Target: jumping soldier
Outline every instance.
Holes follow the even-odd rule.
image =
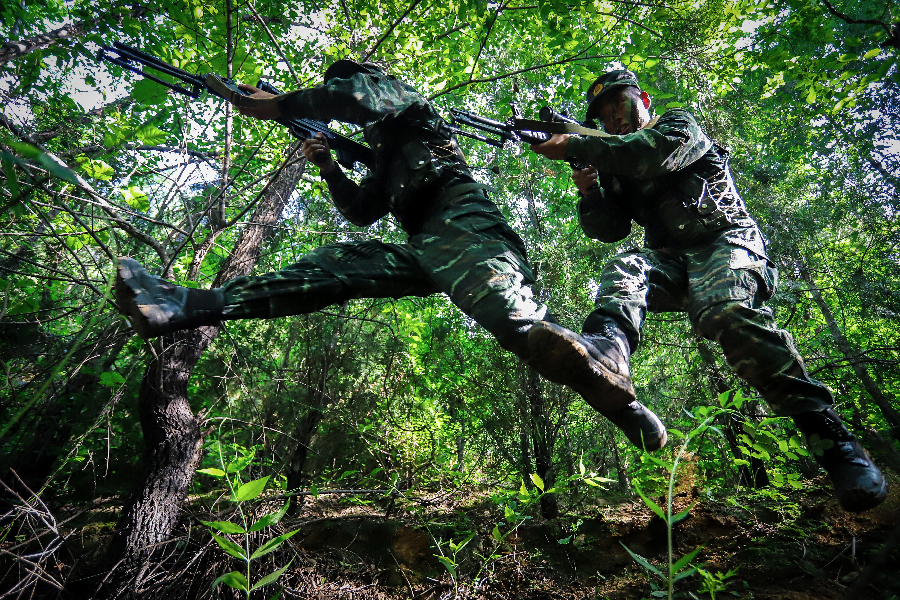
[[[364,135],[374,154],[374,166],[358,184],[348,178],[333,158],[325,138],[306,139],[302,148],[307,159],[318,165],[338,210],[354,225],[367,226],[391,213],[410,237],[405,244],[390,244],[375,240],[327,245],[310,252],[293,265],[273,273],[235,278],[219,288],[207,290],[180,287],[150,274],[131,258],[119,258],[116,286],[117,300],[138,334],[144,339],[232,319],[269,318],[308,313],[353,298],[394,298],[446,293],[453,303],[492,333],[501,345],[523,361],[538,367],[545,360],[529,351],[528,332],[536,322],[553,322],[547,307],[532,296],[533,276],[523,243],[485,193],[488,187],[475,181],[454,136],[432,105],[412,87],[389,75],[375,65],[342,60],[327,68],[324,85],[273,96],[250,86],[239,86],[254,101],[238,109],[245,115],[259,119],[310,118],[325,121],[336,120],[365,126]],[[633,398],[611,393],[608,380],[590,370],[568,380],[570,386],[623,430],[632,443],[654,450],[665,444],[665,430],[658,418]]]
[[[887,495],[887,484],[879,469],[832,408],[833,396],[824,383],[811,379],[788,331],[779,329],[771,311],[762,304],[775,293],[778,272],[767,255],[763,237],[736,189],[729,170],[727,152],[707,137],[689,111],[673,108],[652,121],[649,112],[651,100],[630,70],[613,70],[599,77],[588,89],[586,120],[599,120],[608,137],[571,137],[562,133],[530,148],[550,159],[592,165],[572,174],[581,196],[576,210],[582,228],[587,236],[611,244],[630,234],[632,220],[645,229],[645,247],[619,254],[603,267],[594,311],[585,319],[581,336],[552,322],[537,323],[529,333],[530,351],[546,360],[542,373],[555,382],[566,384],[573,371],[599,373],[616,386],[626,387],[627,368],[609,369],[609,364],[626,365],[639,344],[646,312],[686,311],[697,335],[720,343],[727,362],[743,380],[755,387],[777,415],[792,417],[799,430],[806,435],[817,462],[829,473],[842,508],[860,512],[882,503]]]

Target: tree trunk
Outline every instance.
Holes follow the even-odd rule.
[[[850,362],[851,367],[859,379],[866,391],[880,410],[892,431],[894,437],[900,441],[900,412],[895,408],[892,400],[888,398],[868,372],[863,363],[851,360],[851,357],[861,355],[859,351],[846,337],[839,327],[832,311],[822,294],[804,261],[795,252],[795,264],[802,280],[806,283],[814,301],[825,319],[830,332],[839,350]]]
[[[748,460],[750,465],[738,465],[738,472],[739,484],[745,487],[756,489],[766,487],[770,484],[764,461],[756,457],[746,456],[740,451],[738,441],[739,429],[743,421],[744,417],[740,415],[730,415],[724,429],[725,438],[734,457],[741,460]],[[698,340],[698,353],[708,370],[718,396],[731,390],[733,386],[728,383],[721,372],[710,349],[705,340]]]
[[[546,414],[543,397],[541,393],[540,380],[537,372],[528,367],[525,374],[524,389],[528,399],[531,417],[531,430],[536,470],[538,475],[543,481],[545,490],[553,487],[555,480],[552,457],[553,444],[552,426]],[[558,499],[556,494],[544,494],[541,499],[541,515],[547,519],[554,519],[559,517]]]
[[[331,338],[320,359],[313,361],[316,377],[307,384],[309,403],[308,410],[301,420],[296,429],[293,437],[297,440],[297,445],[294,451],[290,462],[286,470],[287,489],[291,491],[299,489],[303,483],[305,466],[309,453],[310,445],[322,419],[329,395],[326,390],[328,372],[333,362],[334,352],[341,335],[341,322],[346,313],[347,305],[346,301],[341,308],[340,314],[335,323]],[[305,499],[305,496],[295,496],[290,499],[289,515],[296,516]]]
[[[620,493],[625,494],[631,493],[630,481],[627,475],[627,461],[620,458],[618,447],[613,438],[612,442],[617,478],[617,482]]]
[[[140,585],[141,569],[157,546],[167,538],[175,523],[201,457],[202,436],[199,422],[190,407],[187,394],[188,383],[193,369],[205,350],[221,329],[219,325],[180,332],[166,337],[158,346],[159,357],[151,362],[142,381],[139,394],[139,410],[145,445],[143,475],[119,519],[110,549],[109,561],[114,564],[125,562],[126,574],[118,579],[136,587]],[[262,243],[270,234],[305,169],[305,160],[282,170],[256,208],[248,226],[244,228],[232,252],[212,285],[219,286],[229,279],[249,273],[258,260]]]

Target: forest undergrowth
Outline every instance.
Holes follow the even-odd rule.
[[[511,516],[508,490],[484,483],[385,494],[327,493],[306,496],[295,517],[286,517],[265,530],[249,534],[249,547],[257,547],[274,535],[290,537],[253,564],[259,574],[284,570],[276,583],[252,591],[251,598],[369,599],[532,598],[625,600],[668,597],[664,586],[629,555],[629,551],[664,570],[667,548],[665,523],[637,497],[626,497],[586,485],[559,499],[564,511],[560,519],[542,519],[534,503]],[[887,600],[900,596],[897,566],[900,513],[900,481],[891,473],[891,496],[881,507],[858,515],[840,510],[824,477],[809,481],[803,489],[756,490],[715,498],[692,482],[689,468],[678,481],[673,508],[689,509],[688,516],[673,528],[676,555],[701,547],[691,564],[699,570],[674,584],[674,598],[830,599]],[[2,598],[83,598],[117,594],[101,584],[116,578],[102,568],[105,548],[111,538],[121,499],[108,497],[78,508],[66,503],[56,512],[38,500],[21,504],[5,518],[2,544]],[[221,493],[190,498],[173,534],[140,570],[137,598],[238,598],[246,595],[221,583],[222,575],[241,565],[218,545],[201,523],[234,521],[236,506],[221,508]],[[253,518],[277,512],[285,498],[261,495],[243,509]]]

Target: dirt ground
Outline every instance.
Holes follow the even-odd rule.
[[[487,489],[448,489],[390,499],[368,500],[347,495],[323,495],[305,502],[298,519],[285,518],[276,527],[278,533],[299,529],[282,547],[253,563],[252,581],[289,564],[278,582],[254,592],[252,598],[270,598],[282,587],[282,598],[330,599],[418,599],[483,598],[490,599],[635,600],[667,597],[667,583],[637,563],[625,547],[663,572],[667,569],[668,543],[666,524],[641,502],[587,496],[565,508],[564,517],[550,522],[534,516],[516,528],[504,523],[497,531],[509,534],[499,544],[491,533],[504,514]],[[705,498],[695,488],[681,491],[674,506],[679,511],[697,502],[673,531],[673,560],[702,547],[691,563],[714,576],[729,573],[713,596],[703,588],[704,577],[697,573],[675,583],[675,598],[717,598],[813,600],[900,600],[900,481],[893,477],[889,499],[880,507],[862,514],[845,513],[836,505],[823,478],[802,489],[749,493],[728,501]],[[212,520],[208,504],[198,501],[187,506],[178,531],[164,552],[145,570],[138,598],[239,598],[233,590],[210,584],[220,575],[243,567],[218,547],[197,519]],[[91,569],[109,537],[115,510],[108,506],[95,512],[90,522],[71,530],[45,569],[64,585],[62,591],[39,580],[23,595],[13,591],[9,597],[48,598],[92,598],[103,575]],[[0,559],[0,597],[14,589],[24,573],[21,562]],[[251,547],[259,546],[272,532],[250,539]],[[454,554],[449,542],[457,544],[471,536],[471,540]],[[447,560],[439,561],[437,543]],[[0,549],[11,549],[9,536]]]

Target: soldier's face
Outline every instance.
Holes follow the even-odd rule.
[[[622,87],[610,91],[606,97],[602,98],[602,102],[596,113],[597,118],[601,121],[606,132],[615,135],[623,135],[637,131],[649,122],[649,112],[650,100],[646,92],[641,92],[632,87]]]

